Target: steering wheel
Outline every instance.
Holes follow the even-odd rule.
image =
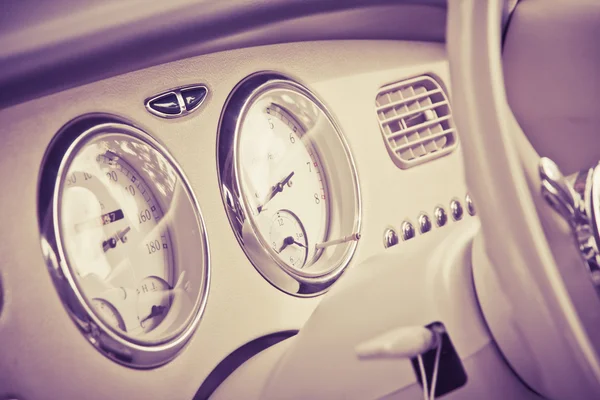
[[[598,187],[596,170],[583,170],[573,181],[563,177],[558,168],[551,160],[539,156],[526,138],[508,105],[501,61],[503,0],[453,0],[448,2],[449,9],[447,42],[453,92],[452,101],[456,124],[461,134],[468,184],[482,223],[482,229],[474,244],[473,271],[476,290],[487,325],[509,364],[528,386],[545,397],[555,399],[596,398],[600,392],[600,309],[598,289],[593,281],[597,268],[599,236],[597,218]]]

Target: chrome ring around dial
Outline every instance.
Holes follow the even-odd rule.
[[[321,101],[305,87],[281,75],[270,73],[259,73],[246,78],[234,89],[227,102],[221,117],[218,140],[218,167],[223,200],[231,225],[242,248],[256,269],[271,283],[284,292],[298,296],[313,296],[323,293],[340,277],[353,255],[360,237],[361,207],[357,174],[351,153],[338,125]],[[273,223],[281,224],[281,232],[287,232],[282,238]]]
[[[156,367],[173,359],[188,341],[199,324],[206,304],[210,278],[209,249],[203,220],[198,204],[180,167],[162,145],[145,132],[112,116],[90,115],[74,121],[60,131],[48,149],[40,174],[38,207],[43,252],[60,297],[69,313],[87,339],[104,355],[124,365],[139,368]]]

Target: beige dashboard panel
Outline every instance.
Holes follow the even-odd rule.
[[[264,70],[276,71],[294,78],[318,94],[337,119],[353,153],[360,181],[363,206],[362,236],[350,268],[383,249],[383,233],[388,226],[399,228],[405,219],[415,222],[421,211],[431,214],[438,203],[447,206],[453,197],[464,199],[466,192],[460,148],[450,155],[407,171],[399,170],[390,159],[382,142],[375,111],[375,94],[384,85],[422,74],[433,74],[447,85],[448,73],[443,44],[387,41],[327,41],[265,46],[205,55],[130,73],[58,93],[0,111],[3,154],[0,158],[0,179],[4,192],[0,198],[4,227],[0,244],[0,275],[4,303],[0,313],[0,341],[3,345],[0,360],[0,397],[12,395],[27,399],[84,398],[89,399],[122,398],[191,398],[214,366],[235,349],[253,339],[272,332],[300,329],[321,299],[288,296],[269,284],[252,266],[238,244],[225,214],[217,176],[216,147],[217,127],[223,105],[232,88],[247,75]],[[72,322],[61,303],[45,266],[37,220],[37,190],[40,164],[49,143],[60,128],[74,118],[92,112],[110,113],[127,119],[162,142],[182,167],[201,206],[210,243],[212,271],[211,288],[205,313],[196,333],[179,357],[163,367],[140,371],[117,365],[94,350]],[[166,120],[151,115],[144,107],[144,100],[169,89],[192,84],[205,84],[210,92],[201,110],[181,118]]]

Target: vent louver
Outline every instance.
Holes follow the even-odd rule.
[[[427,76],[422,76],[383,87],[379,92],[376,98],[377,113],[384,140],[389,153],[395,163],[399,168],[406,169],[442,156],[454,150],[458,142],[458,137],[453,124],[449,102],[443,90],[435,80]]]

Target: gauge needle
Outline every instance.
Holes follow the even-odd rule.
[[[258,213],[260,213],[268,202],[274,198],[278,193],[282,192],[285,186],[290,180],[294,174],[294,170],[292,172],[274,186],[272,187],[270,192],[263,201],[262,204],[257,207]]]
[[[293,244],[295,244],[306,249],[307,249],[307,246],[302,243],[299,242],[295,240],[294,239]]]
[[[308,247],[305,245],[295,240],[292,236],[289,236],[284,239],[283,244],[277,253],[279,253],[285,249],[288,246],[292,244],[295,244],[306,249]]]
[[[126,235],[129,231],[131,229],[128,225],[128,227],[116,232],[116,234],[103,242],[102,245],[104,252],[106,252],[111,249],[116,247],[119,239],[124,244],[127,240]]]
[[[347,236],[337,239],[326,241],[327,242],[317,243],[315,246],[317,250],[331,246],[340,244],[352,241],[356,241],[360,240],[361,236],[361,234],[357,232]]]
[[[157,316],[158,316],[162,315],[166,308],[165,306],[159,305],[160,306],[153,305],[151,309],[151,311],[149,315],[140,321],[140,324],[142,324],[146,321]]]
[[[130,230],[131,229],[128,225],[127,227],[117,233],[116,235],[122,243],[126,243],[127,242],[127,238],[126,235]]]

